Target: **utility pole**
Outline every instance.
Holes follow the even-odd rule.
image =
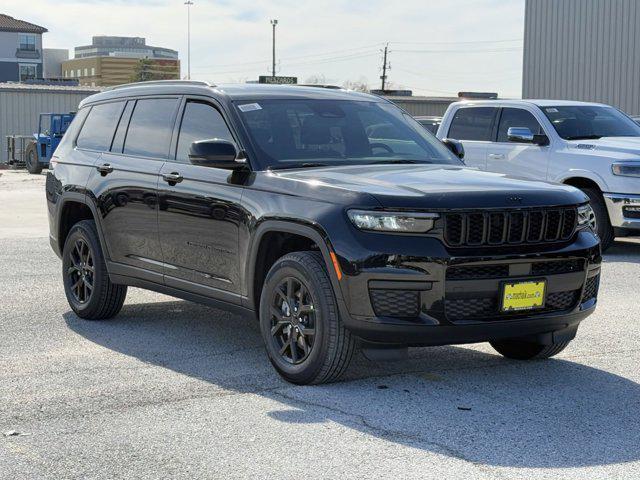
[[[381,82],[381,89],[384,93],[386,84],[387,77],[387,73],[388,65],[387,61],[388,53],[388,43],[385,45],[383,58],[382,75],[380,76]]]
[[[183,4],[187,6],[188,18],[188,64],[187,79],[191,79],[190,72],[190,8],[194,3],[194,2],[190,0],[186,0]]]
[[[276,27],[278,23],[278,19],[273,19],[271,20],[272,30],[272,77],[276,77],[276,62],[275,39]]]

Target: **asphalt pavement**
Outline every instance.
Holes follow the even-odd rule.
[[[528,363],[504,360],[486,344],[412,349],[408,360],[380,365],[358,357],[341,383],[303,388],[282,382],[267,361],[256,323],[222,311],[131,287],[122,313],[112,321],[86,322],[71,313],[63,293],[60,262],[49,247],[43,175],[33,177],[23,172],[0,170],[0,479],[306,478],[622,479],[640,477],[640,241],[622,239],[605,255],[598,310],[582,324],[575,341],[553,360]]]

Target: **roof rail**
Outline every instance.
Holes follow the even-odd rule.
[[[114,90],[127,87],[149,85],[184,85],[186,84],[212,87],[216,86],[205,81],[187,80],[154,80],[152,81],[148,81],[128,83],[114,86],[109,88],[109,90]]]
[[[290,84],[290,86],[309,87],[321,88],[330,89],[344,89],[346,88],[340,86],[328,84]]]

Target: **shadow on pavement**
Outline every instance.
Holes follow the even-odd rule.
[[[638,242],[636,238],[627,238],[623,237],[621,238],[617,238],[610,248],[606,250],[603,255],[603,260],[605,263],[612,262],[640,263],[640,242]]]
[[[344,382],[314,387],[296,387],[283,382],[275,373],[267,360],[256,323],[218,310],[182,301],[127,305],[116,319],[106,322],[84,322],[70,312],[64,315],[68,326],[86,339],[109,349],[210,383],[221,389],[264,396],[285,405],[282,410],[272,411],[269,416],[278,421],[290,423],[312,423],[335,422],[385,440],[482,464],[518,467],[573,467],[611,464],[640,460],[640,385],[620,376],[566,360],[527,363],[513,362],[477,350],[458,347],[441,347],[414,350],[409,360],[380,366],[358,357]]]

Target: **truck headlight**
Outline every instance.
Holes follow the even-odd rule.
[[[640,163],[637,162],[633,163],[616,163],[612,164],[612,170],[614,175],[636,177],[640,177]]]
[[[432,213],[415,213],[375,211],[349,210],[348,215],[353,224],[358,228],[362,230],[408,233],[423,233],[432,229],[434,225],[434,221],[438,218],[438,214]]]
[[[589,203],[580,206],[577,208],[578,218],[578,226],[581,227],[590,226],[595,233],[597,227],[595,214]]]

